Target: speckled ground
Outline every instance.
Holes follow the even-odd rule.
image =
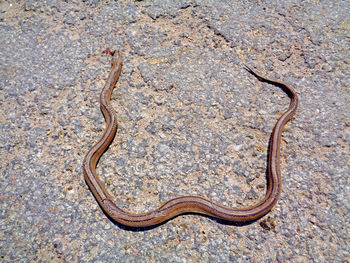
[[[350,106],[349,69],[350,1],[224,1],[177,0],[141,1],[27,1],[0,1],[0,172],[0,262],[350,262],[350,194],[349,185]],[[109,59],[101,53],[107,47],[121,51],[124,58],[123,72],[111,99],[119,118],[118,134],[109,150],[100,160],[98,173],[119,206],[134,212],[146,212],[173,197],[195,194],[205,196],[216,202],[234,207],[244,207],[258,202],[264,195],[268,139],[276,120],[288,106],[289,99],[279,88],[259,82],[242,67],[249,64],[268,77],[281,80],[294,87],[301,99],[297,114],[284,130],[281,152],[283,187],[280,199],[269,215],[249,224],[226,224],[217,220],[197,215],[179,216],[156,228],[129,230],[110,221],[100,209],[84,181],[81,166],[85,154],[101,135],[104,128],[104,120],[99,109],[99,93],[110,70]],[[273,227],[266,231],[265,221]]]

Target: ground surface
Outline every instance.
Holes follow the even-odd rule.
[[[0,257],[2,262],[309,262],[350,262],[350,216],[349,164],[350,122],[349,55],[350,1],[197,1],[193,0],[125,1],[0,1],[0,138],[1,157],[0,208]],[[268,139],[276,120],[288,106],[289,99],[279,88],[259,82],[243,68],[244,64],[250,65],[266,76],[283,81],[295,88],[300,97],[300,105],[296,116],[284,130],[281,151],[283,189],[278,203],[268,215],[250,224],[232,225],[198,215],[180,216],[156,228],[129,230],[110,221],[100,209],[84,181],[81,166],[85,154],[101,135],[104,128],[104,120],[99,109],[99,93],[110,70],[109,59],[101,53],[107,47],[121,51],[124,58],[123,72],[112,97],[112,103],[118,113],[119,123],[118,134],[112,145],[100,161],[98,173],[118,205],[133,212],[145,212],[176,196],[198,194],[232,207],[244,207],[255,203],[263,198],[266,188],[266,164]],[[266,230],[261,225],[270,216],[272,229]]]

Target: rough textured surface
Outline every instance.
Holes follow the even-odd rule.
[[[350,216],[349,178],[350,112],[349,65],[349,1],[217,1],[165,0],[151,1],[35,1],[0,2],[0,169],[1,173],[0,184],[0,261],[5,262],[229,262],[350,262]],[[113,144],[101,159],[97,170],[119,206],[134,212],[143,212],[155,208],[168,199],[182,195],[199,194],[233,207],[241,207],[255,203],[264,196],[266,187],[265,173],[268,139],[275,121],[288,106],[289,98],[276,87],[260,83],[243,68],[244,64],[252,66],[268,77],[282,80],[294,87],[300,95],[300,106],[296,117],[287,126],[283,135],[281,163],[283,182],[283,190],[279,201],[269,215],[251,224],[228,225],[216,220],[196,215],[180,216],[158,227],[131,231],[110,221],[97,204],[83,179],[81,166],[84,155],[103,133],[104,121],[99,109],[98,96],[109,70],[109,58],[101,55],[106,47],[122,51],[124,58],[122,76],[113,94],[112,102],[119,116],[118,134]]]

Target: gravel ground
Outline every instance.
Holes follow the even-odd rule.
[[[1,186],[0,262],[283,262],[350,262],[350,207],[349,174],[350,118],[349,57],[350,1],[300,1],[296,0],[274,1],[183,0],[127,1],[70,0],[22,1],[0,2],[0,107]],[[286,126],[283,136],[281,154],[283,189],[278,203],[267,216],[248,224],[229,224],[210,218],[197,215],[183,215],[154,228],[130,230],[109,220],[101,210],[83,179],[81,165],[85,154],[100,137],[104,128],[104,120],[99,108],[99,93],[110,70],[109,59],[101,53],[107,47],[121,51],[124,58],[122,74],[111,99],[119,118],[118,134],[112,145],[100,160],[98,172],[118,205],[132,212],[145,212],[174,197],[195,194],[205,196],[216,202],[235,207],[244,207],[258,202],[265,194],[268,139],[276,120],[288,106],[289,98],[277,87],[259,82],[243,68],[244,63],[254,67],[265,76],[283,81],[294,87],[300,97],[300,106],[294,119]],[[271,224],[270,231],[263,227],[269,215]]]

